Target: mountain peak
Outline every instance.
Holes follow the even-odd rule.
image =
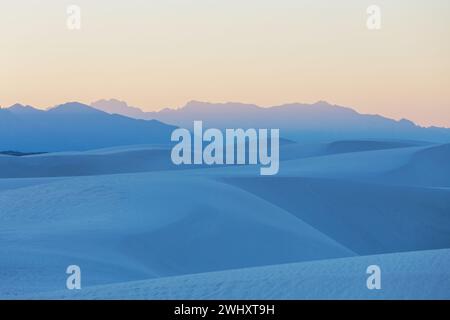
[[[408,126],[415,127],[416,125],[413,121],[403,118],[398,121],[399,123],[400,124],[404,124],[402,125]]]
[[[127,102],[116,99],[102,99],[91,103],[91,106],[96,109],[107,113],[114,114],[118,114],[136,118],[141,119],[146,119],[146,114],[141,109],[134,107],[128,105]]]
[[[358,113],[355,109],[334,104],[332,104],[326,101],[322,100],[321,100],[308,106],[314,107],[312,108],[317,109],[318,109],[325,112],[344,112],[348,114],[356,114]]]
[[[82,114],[96,114],[105,113],[90,106],[77,102],[70,102],[59,105],[58,105],[48,110],[48,112],[57,113],[63,113]]]
[[[128,104],[124,101],[114,98],[109,98],[111,99],[101,99],[93,103],[93,104],[98,103],[103,103],[107,102],[116,103],[123,105],[127,105]]]
[[[188,109],[192,108],[205,107],[213,105],[211,104],[213,103],[199,101],[195,100],[190,100],[192,101],[187,102],[182,109]]]
[[[102,111],[109,112],[114,109],[122,110],[129,109],[139,109],[130,106],[124,101],[113,98],[109,99],[101,99],[97,101],[91,103],[90,106]],[[103,110],[103,109],[107,109],[108,110]]]
[[[25,108],[25,106],[19,103],[15,103],[15,104],[10,106],[9,108],[8,106],[8,109],[12,109]]]
[[[220,109],[224,111],[229,111],[235,109],[242,109],[246,108],[258,109],[262,108],[258,106],[253,104],[248,104],[236,102],[215,103],[192,100],[193,101],[189,101],[184,107],[180,108],[191,111],[193,110],[200,111],[205,111],[205,109],[212,109],[216,110]]]
[[[316,102],[312,105],[317,106],[333,106],[332,104],[328,103],[329,102],[322,100],[320,100]]]
[[[15,114],[35,113],[39,113],[43,111],[28,105],[24,105],[17,103],[6,109]]]

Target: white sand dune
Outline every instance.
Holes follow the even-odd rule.
[[[402,186],[373,184],[354,181],[314,178],[276,176],[274,177],[247,177],[223,178],[226,182],[239,187],[291,213],[341,243],[355,252],[362,255],[391,252],[446,248],[450,248],[450,190]]]
[[[65,268],[71,264],[80,265],[86,275],[86,285],[98,284],[236,268],[339,257],[354,256],[353,252],[291,214],[241,189],[214,180],[189,176],[171,176],[163,173],[131,174],[74,178],[0,192],[0,265],[1,297],[39,291],[56,290],[65,284]]]
[[[299,263],[190,275],[83,288],[79,291],[62,291],[33,296],[36,298],[53,299],[198,299],[340,299],[450,299],[450,273],[448,269],[450,262],[450,249],[444,250],[410,252]],[[367,277],[366,270],[369,265],[378,265],[381,270],[381,290],[369,290],[366,285]]]
[[[352,142],[333,146],[330,151],[313,148],[303,154],[300,145],[287,145],[286,158],[280,165],[280,174],[274,177],[259,177],[259,166],[174,169],[169,162],[169,149],[145,146],[103,149],[80,153],[51,154],[21,157],[0,156],[0,214],[0,297],[40,296],[42,292],[64,291],[67,265],[76,264],[82,268],[84,287],[119,283],[126,283],[110,289],[86,292],[85,298],[119,297],[238,298],[345,298],[350,297],[367,298],[449,297],[448,278],[450,267],[447,251],[404,253],[398,252],[450,248],[450,191],[448,182],[448,145],[399,146],[371,144],[368,148]],[[365,265],[372,261],[386,263],[388,275],[386,285],[398,278],[398,286],[380,293],[367,292],[365,288]],[[175,276],[223,270],[222,276]],[[274,267],[229,272],[224,270],[239,269],[269,265]],[[128,281],[145,280],[141,289]],[[383,257],[354,257],[393,252]],[[183,283],[192,289],[192,294],[182,288]],[[284,267],[279,264],[303,263]]]
[[[0,168],[6,168],[0,171],[0,178],[18,178],[80,176],[140,172],[178,169],[170,161],[170,149],[146,147],[148,148],[138,148],[122,149],[124,148],[98,150],[93,152],[61,153],[54,153],[20,157],[11,156],[7,157],[0,157]]]
[[[205,168],[206,166],[174,166],[169,158],[171,150],[168,146],[156,145],[137,145],[124,147],[114,147],[82,152],[61,152],[18,157],[14,156],[0,156],[0,178],[24,178],[78,176],[144,172],[153,171]],[[307,144],[301,144],[293,143],[282,145],[280,153],[281,160],[305,159],[299,164],[309,170],[311,169],[305,165],[310,158],[327,156],[335,154],[355,154],[369,150],[380,150],[385,151],[415,147],[418,143],[410,142],[360,141],[340,141],[342,142]],[[287,170],[288,165],[282,169]],[[313,162],[322,161],[318,159]]]
[[[408,162],[404,165],[387,173],[383,180],[387,180],[392,183],[423,186],[440,187],[450,187],[450,144],[445,144],[427,148],[414,154]]]

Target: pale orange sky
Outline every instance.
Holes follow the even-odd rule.
[[[72,100],[88,103],[103,98],[116,98],[147,110],[156,110],[167,106],[178,107],[193,99],[215,102],[236,101],[268,106],[292,102],[314,102],[320,100],[351,107],[363,113],[376,113],[397,119],[407,118],[423,125],[450,126],[450,0],[398,0],[394,1],[334,0],[162,0],[97,1],[79,0],[24,0],[3,2],[0,14],[0,105],[5,107],[18,102],[44,108]],[[82,10],[81,31],[71,31],[66,28],[66,8],[67,4],[78,4]],[[366,26],[366,8],[373,3],[382,8],[382,30],[369,31]]]

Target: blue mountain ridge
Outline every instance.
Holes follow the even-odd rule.
[[[128,106],[126,102],[112,99],[92,102],[91,106],[110,113],[118,113],[141,119],[156,119],[165,123],[188,128],[192,128],[193,121],[202,120],[205,128],[280,128],[282,137],[300,142],[328,142],[340,140],[378,139],[385,140],[414,140],[441,143],[450,142],[450,129],[446,128],[430,127],[426,128],[419,126],[407,119],[402,119],[398,121],[378,115],[361,114],[351,108],[335,105],[322,101],[312,104],[293,103],[265,108],[256,105],[231,102],[227,103],[213,103],[193,101],[178,109],[166,108],[156,112],[144,112],[138,108]]]
[[[100,111],[89,106],[76,102],[69,102],[45,111],[17,104],[7,109],[0,109],[0,150],[10,150],[26,152],[46,152],[75,150],[80,151],[98,148],[137,144],[167,144],[170,139],[170,134],[176,127],[167,125],[156,120],[138,120],[115,114],[113,115]]]
[[[102,100],[102,103],[94,103],[90,106],[76,102],[65,103],[47,110],[41,110],[28,106],[17,104],[5,109],[0,109],[0,151],[39,152],[72,151],[80,151],[118,146],[142,144],[157,144],[170,145],[170,134],[177,126],[192,129],[192,125],[195,120],[202,120],[204,128],[279,128],[284,141],[309,142],[329,142],[343,140],[423,141],[437,143],[450,143],[450,129],[433,127],[425,128],[405,119],[398,121],[376,115],[361,114],[350,108],[332,105],[322,101],[310,105],[302,104],[289,104],[267,108],[247,104],[235,103],[216,104],[193,101],[178,109],[167,108],[157,112],[145,112],[117,100]]]

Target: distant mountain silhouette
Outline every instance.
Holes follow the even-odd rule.
[[[22,152],[46,152],[55,151],[84,150],[116,146],[139,144],[169,144],[171,133],[175,127],[154,120],[148,121],[138,120],[120,115],[111,115],[86,105],[75,102],[70,102],[45,111],[17,104],[6,109],[0,109],[0,151],[12,150]]]
[[[26,106],[19,104],[15,104],[7,109],[7,110],[16,115],[22,115],[39,114],[45,112],[45,111],[33,108],[32,106]]]
[[[296,103],[264,108],[252,104],[232,103],[224,103],[218,104],[196,101],[191,101],[181,108],[177,109],[171,109],[167,108],[157,112],[144,112],[138,108],[130,107],[124,102],[119,102],[115,100],[102,100],[92,104],[95,108],[99,106],[103,109],[129,115],[134,114],[136,118],[149,119],[157,119],[165,123],[187,128],[192,128],[193,120],[202,120],[205,127],[228,128],[280,128],[283,137],[298,141],[325,141],[365,139],[420,140],[434,142],[450,142],[450,129],[433,127],[427,128],[421,127],[406,119],[398,121],[378,115],[371,115],[361,114],[350,108],[330,104],[322,100],[313,104],[302,104]]]
[[[115,99],[111,99],[107,100],[101,100],[91,103],[91,106],[97,109],[105,112],[111,114],[118,114],[126,116],[137,119],[149,120],[152,119],[151,115],[147,113],[136,107],[128,106],[126,102]]]

